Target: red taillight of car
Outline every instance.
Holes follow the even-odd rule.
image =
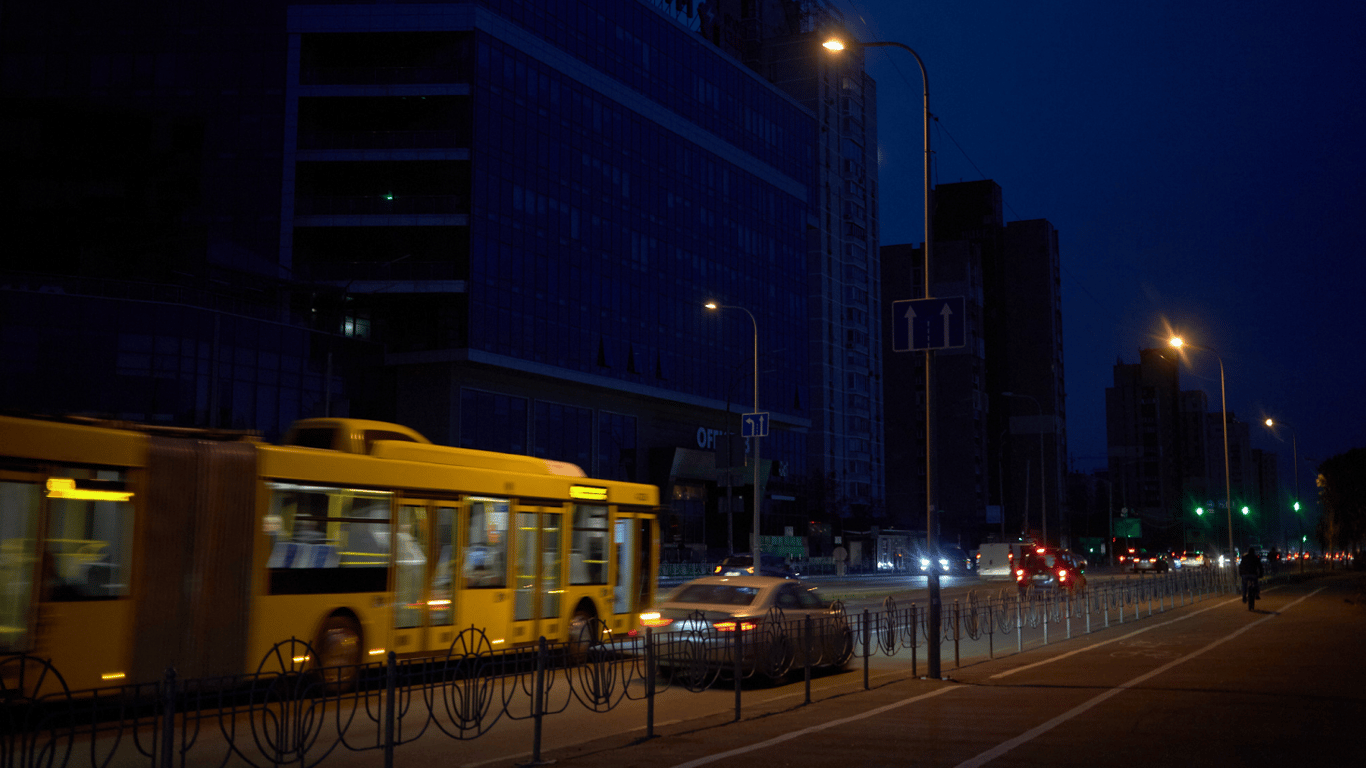
[[[752,621],[742,621],[737,623],[736,621],[720,621],[713,623],[713,628],[720,632],[732,632],[737,630],[737,626],[740,631],[753,631],[758,625]]]
[[[672,623],[672,619],[663,617],[657,612],[641,613],[640,620],[641,626],[654,628],[665,627]]]
[[[1067,577],[1068,577],[1068,573],[1066,569],[1060,569],[1058,572],[1058,577],[1060,582],[1066,581]]]
[[[1015,575],[1016,574],[1017,581],[1022,581],[1024,577],[1024,569],[1016,569]]]

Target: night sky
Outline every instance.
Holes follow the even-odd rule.
[[[1063,0],[932,3],[901,0],[831,0],[862,41],[897,41],[917,50],[928,70],[936,184],[992,178],[1002,187],[1006,220],[1046,218],[1059,230],[1070,453],[1079,471],[1105,464],[1104,392],[1117,359],[1136,364],[1140,348],[1163,346],[1170,327],[1191,343],[1212,347],[1224,360],[1229,411],[1250,425],[1253,447],[1280,453],[1282,484],[1291,488],[1291,432],[1280,442],[1261,422],[1268,415],[1293,425],[1300,455],[1302,496],[1310,497],[1315,463],[1366,443],[1366,331],[1362,235],[1366,211],[1366,5],[1359,3],[1180,0],[1133,4]],[[882,243],[923,241],[921,75],[912,55],[895,48],[868,49],[868,69],[879,85]],[[1190,350],[1181,388],[1206,390],[1213,411],[1219,408],[1219,363],[1214,354]]]

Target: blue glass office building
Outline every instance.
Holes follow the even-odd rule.
[[[203,344],[215,331],[141,319],[146,379],[155,379],[178,332],[184,386],[232,412],[140,403],[137,371],[117,412],[131,418],[159,414],[179,423],[244,422],[274,436],[293,418],[327,411],[406,422],[438,442],[537,455],[580,464],[589,474],[660,484],[672,507],[665,554],[698,558],[705,546],[747,548],[748,515],[737,515],[732,540],[719,513],[724,498],[749,511],[750,470],[718,471],[715,450],[753,408],[755,367],[760,410],[771,414],[771,434],[761,441],[765,534],[805,534],[804,524],[822,510],[805,502],[811,478],[833,476],[856,502],[873,505],[882,493],[875,201],[872,85],[857,66],[824,64],[813,48],[817,16],[793,24],[782,3],[711,3],[705,8],[644,0],[486,0],[464,3],[260,3],[232,11],[211,2],[101,16],[137,29],[111,54],[115,71],[126,57],[134,81],[124,93],[97,97],[190,116],[207,130],[194,147],[203,185],[218,191],[175,215],[201,224],[199,239],[165,258],[173,265],[160,275],[204,274],[211,283],[258,291],[270,312],[227,352]],[[250,339],[290,332],[290,374],[277,365],[235,365],[242,402],[194,379],[249,355]],[[61,38],[61,28],[19,20],[10,35]],[[83,72],[80,45],[69,45],[67,72]],[[34,65],[9,58],[7,84]],[[144,62],[153,84],[145,93],[135,86]],[[290,408],[265,408],[273,396],[290,398]],[[247,323],[229,312],[217,327]],[[219,55],[197,55],[191,38]],[[124,315],[147,314],[130,302]]]
[[[294,6],[289,11],[290,59],[285,122],[298,128],[286,141],[284,195],[296,208],[283,222],[282,259],[289,268],[332,283],[345,281],[356,319],[378,335],[384,322],[403,331],[385,358],[396,389],[397,417],[439,441],[573,461],[593,475],[647,480],[667,487],[678,506],[673,535],[681,545],[721,538],[702,529],[716,483],[711,436],[736,422],[723,418],[727,398],[738,412],[751,410],[754,326],[759,328],[761,409],[772,413],[773,432],[761,449],[790,478],[805,467],[807,286],[806,248],[812,213],[815,124],[810,111],[652,6],[638,1],[565,2]],[[708,299],[750,311],[755,325],[740,311],[703,309]]]

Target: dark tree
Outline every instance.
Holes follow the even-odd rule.
[[[1345,453],[1334,456],[1319,464],[1317,479],[1321,513],[1316,534],[1326,551],[1354,550],[1360,547],[1366,537],[1366,448],[1356,448]]]

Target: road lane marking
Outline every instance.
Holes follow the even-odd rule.
[[[1093,708],[1124,691],[1136,686],[1185,662],[1195,658],[1217,647],[1268,620],[1272,619],[1322,590],[1320,587],[1287,605],[1279,611],[1246,625],[1198,650],[1172,661],[1105,692],[1040,725],[969,760],[959,764],[956,768],[979,768],[994,759]]]
[[[1155,624],[1148,625],[1121,636],[1096,643],[1046,659],[991,675],[988,679],[995,679],[1007,677],[1011,675],[1045,665],[1102,647],[1106,645],[1122,641],[1151,630],[1159,628],[1183,621],[1208,611],[1223,607],[1232,601],[1226,601],[1208,606],[1176,618]]]
[[[859,714],[820,724],[781,735],[768,740],[737,748],[721,753],[706,756],[674,766],[674,768],[693,768],[734,756],[766,748],[809,734],[826,730],[873,716],[937,696],[952,690],[958,690],[957,686],[947,686],[933,691],[879,707]]]

